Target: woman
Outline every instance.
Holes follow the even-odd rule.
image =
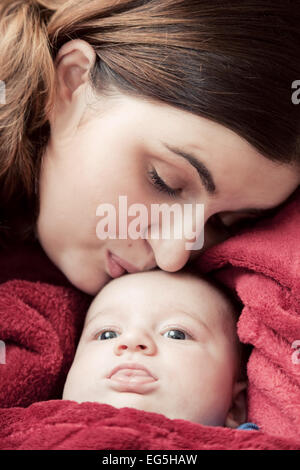
[[[1,27],[0,77],[6,86],[6,104],[0,107],[0,168],[2,208],[9,230],[25,230],[24,218],[32,223],[28,235],[35,234],[48,256],[77,288],[94,296],[111,278],[125,271],[142,271],[158,267],[167,271],[177,271],[199,253],[185,249],[186,239],[130,238],[100,240],[96,234],[98,205],[102,203],[112,204],[118,211],[119,195],[127,195],[127,205],[142,203],[150,213],[151,204],[204,204],[205,212],[204,250],[234,233],[240,221],[255,218],[277,207],[293,193],[300,181],[299,109],[291,102],[292,82],[300,77],[299,32],[300,7],[296,2],[155,0],[37,1],[6,0],[1,3]],[[21,208],[31,215],[16,217]],[[150,228],[146,223],[141,229],[143,233]],[[193,228],[196,222],[192,214],[190,222]]]

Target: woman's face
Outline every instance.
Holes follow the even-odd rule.
[[[190,258],[196,256],[198,252],[186,250],[187,238],[118,238],[119,195],[127,196],[127,208],[136,203],[142,203],[150,214],[152,204],[195,204],[204,204],[204,249],[228,237],[228,232],[215,222],[217,217],[228,225],[242,218],[253,216],[250,210],[272,208],[283,202],[299,185],[299,174],[290,166],[276,164],[262,156],[238,135],[219,124],[176,108],[131,97],[123,96],[98,101],[96,105],[86,107],[87,96],[85,87],[79,87],[71,99],[65,98],[63,93],[58,94],[55,118],[50,119],[51,137],[43,159],[40,178],[40,208],[37,224],[37,234],[43,248],[50,258],[75,286],[85,292],[94,295],[113,277],[118,275],[117,271],[113,272],[107,258],[109,252],[134,265],[137,271],[145,271],[157,266],[163,270],[173,272],[182,268]],[[96,214],[97,206],[107,202],[116,208],[117,238],[98,239],[96,229],[101,218]],[[174,149],[192,155],[202,168],[197,170],[187,159],[173,151]],[[151,218],[141,229],[142,234],[147,228],[150,234]],[[162,181],[176,192],[165,191]],[[190,220],[194,228],[195,220]],[[128,222],[135,217],[128,217]]]
[[[89,116],[72,135],[61,135],[59,140],[52,138],[44,158],[40,182],[40,212],[37,226],[39,239],[47,254],[77,288],[94,295],[111,279],[107,263],[107,250],[134,265],[141,271],[157,267],[170,272],[177,271],[186,264],[192,252],[185,249],[186,239],[113,239],[101,240],[97,237],[96,228],[100,219],[96,214],[97,207],[102,203],[110,203],[115,207],[118,221],[119,195],[126,195],[128,208],[132,203],[143,203],[151,213],[151,204],[172,204],[203,203],[205,208],[205,220],[206,224],[204,248],[226,238],[228,234],[213,222],[212,216],[217,215],[227,223],[247,215],[250,209],[272,208],[285,200],[296,187],[299,181],[291,168],[277,165],[259,155],[247,142],[229,130],[208,120],[168,106],[147,103],[137,99],[123,97],[100,115]],[[216,189],[215,194],[210,194],[195,168],[184,158],[172,152],[171,147],[193,154],[197,161],[205,165],[213,178]],[[156,187],[149,174],[153,169],[171,189],[182,189],[175,196],[163,191],[161,186]]]

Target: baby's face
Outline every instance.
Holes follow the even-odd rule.
[[[80,402],[93,401],[109,404],[118,408],[129,407],[162,414],[172,419],[184,419],[207,425],[224,425],[232,402],[236,362],[236,352],[234,334],[234,322],[227,303],[219,292],[206,282],[188,275],[169,273],[157,270],[136,274],[129,274],[116,279],[107,284],[93,302],[89,310],[73,364],[69,372],[62,398]],[[231,322],[233,328],[224,329],[224,325]]]

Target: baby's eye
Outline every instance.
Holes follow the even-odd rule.
[[[114,331],[111,330],[107,330],[100,333],[96,336],[96,338],[98,341],[110,339],[117,337],[119,335]]]
[[[174,339],[182,340],[187,339],[188,339],[189,335],[186,333],[180,330],[176,329],[171,329],[164,333],[164,336]]]

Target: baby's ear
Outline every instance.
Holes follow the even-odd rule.
[[[239,382],[235,382],[233,389],[232,405],[228,412],[227,416],[225,420],[225,427],[234,428],[238,427],[241,424],[245,422],[247,418],[246,401],[246,397],[247,381],[241,381]]]

